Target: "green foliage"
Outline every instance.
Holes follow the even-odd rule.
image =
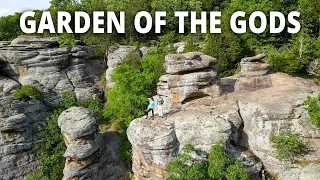
[[[276,156],[278,159],[288,161],[292,163],[296,162],[297,158],[301,155],[307,152],[307,148],[306,144],[302,141],[301,141],[297,135],[292,133],[292,132],[289,131],[284,134],[279,136],[273,135],[270,137],[270,141],[273,143],[273,147],[276,148],[277,152],[277,154]]]
[[[178,154],[176,159],[168,164],[168,169],[170,173],[168,180],[182,180],[180,179],[187,180],[193,180],[195,179],[200,180],[204,180],[208,179],[207,166],[207,162],[205,161],[194,162],[190,154],[195,153],[194,148],[194,147],[190,145],[186,145],[183,149],[182,151],[183,152]]]
[[[115,87],[107,91],[108,106],[104,112],[104,116],[108,119],[114,121],[119,120],[124,128],[128,127],[129,123],[134,119],[140,117],[145,114],[146,107],[148,102],[147,98],[153,96],[156,91],[156,84],[160,76],[164,73],[164,69],[163,65],[164,59],[163,55],[154,54],[148,56],[141,60],[141,65],[139,66],[135,65],[135,67],[131,66],[127,64],[124,64],[115,68],[112,75],[112,78],[115,83]]]
[[[21,13],[15,13],[14,15],[10,15],[5,17],[0,17],[0,41],[10,41],[17,37],[18,36],[23,34],[21,30],[20,29],[20,25],[19,25]]]
[[[129,53],[123,60],[123,64],[125,64],[137,69],[139,69],[141,64],[140,63],[141,58],[140,57],[137,53]]]
[[[62,100],[62,105],[55,108],[51,116],[46,119],[46,124],[39,134],[42,143],[37,144],[35,148],[40,158],[40,166],[38,170],[28,176],[27,180],[51,180],[62,179],[63,175],[63,171],[65,159],[63,155],[66,149],[63,137],[60,131],[58,124],[58,119],[61,113],[65,110],[71,107],[77,106],[78,107],[84,107],[90,109],[95,112],[98,118],[98,123],[102,121],[103,118],[102,113],[103,105],[102,101],[98,98],[90,98],[86,100],[82,101],[77,101],[76,97],[73,91],[66,91],[68,92],[63,92],[61,96]]]
[[[310,122],[318,128],[320,128],[320,93],[317,97],[311,98],[313,97],[308,97],[308,99],[304,102],[307,107],[306,108],[307,111],[310,118]]]
[[[243,45],[240,41],[239,37],[238,37],[230,30],[226,30],[219,34],[213,34],[207,35],[206,39],[206,43],[204,51],[205,53],[214,57],[218,59],[218,63],[215,66],[219,73],[219,76],[222,77],[233,75],[237,67],[237,65],[240,61],[244,54],[245,48],[244,50]]]
[[[228,157],[224,151],[224,144],[221,140],[217,144],[213,145],[210,153],[208,161],[200,160],[200,161],[192,158],[191,154],[195,154],[199,155],[201,154],[200,150],[196,150],[192,145],[184,145],[182,152],[178,154],[176,159],[168,164],[168,169],[170,173],[168,180],[179,180],[184,179],[182,180],[205,179],[203,180],[212,179],[217,179],[240,180],[249,180],[249,177],[242,163],[239,162],[233,159]]]
[[[242,163],[236,161],[233,165],[230,165],[227,169],[226,179],[229,180],[248,180],[250,179]]]
[[[66,33],[64,33],[58,36],[58,42],[60,45],[60,47],[65,47],[70,48],[75,46],[76,44],[76,40],[74,35],[72,34]]]
[[[224,143],[221,141],[218,142],[218,143],[212,146],[210,155],[209,156],[209,163],[208,172],[210,177],[214,179],[222,179],[227,173],[227,169],[232,163],[233,165],[233,160],[228,157],[224,151]]]
[[[62,102],[63,106],[67,109],[72,107],[77,106],[77,102],[78,104],[77,99],[75,93],[72,91],[65,91],[67,92],[62,92],[61,95]]]
[[[27,177],[28,180],[37,180],[41,179],[48,180],[62,179],[63,175],[63,171],[65,158],[64,159],[63,155],[66,149],[64,142],[63,137],[59,132],[60,132],[58,125],[58,119],[59,115],[63,112],[64,108],[62,107],[56,107],[51,116],[46,120],[47,125],[44,128],[39,134],[41,141],[35,148],[35,149],[40,157],[40,165],[38,170]]]
[[[26,101],[30,99],[31,98],[35,99],[39,99],[43,97],[43,93],[35,86],[31,85],[24,85],[20,88],[15,90],[13,94],[13,96],[14,96],[19,99],[23,101]]]
[[[184,52],[195,52],[199,50],[195,43],[196,41],[196,36],[195,36],[191,34],[189,34],[189,35],[185,37],[186,44],[184,50]]]

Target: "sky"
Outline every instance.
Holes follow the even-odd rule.
[[[14,14],[16,12],[23,12],[27,10],[33,10],[37,9],[44,10],[50,7],[50,0],[0,0],[0,17]]]

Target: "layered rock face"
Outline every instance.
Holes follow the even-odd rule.
[[[67,149],[64,155],[66,157],[66,161],[64,171],[64,180],[77,179],[83,179],[98,180],[103,179],[118,180],[125,179],[126,172],[119,161],[118,154],[116,153],[119,146],[110,147],[110,144],[104,135],[97,133],[97,124],[96,122],[97,118],[91,110],[77,107],[73,107],[63,112],[59,117],[58,124],[64,137]]]
[[[240,65],[241,67],[241,71],[238,78],[236,83],[235,84],[235,89],[236,91],[249,92],[255,91],[259,89],[267,88],[272,86],[272,83],[270,78],[267,74],[269,73],[271,69],[271,65],[264,63],[262,60],[267,56],[264,54],[259,54],[259,55],[252,57],[243,58],[241,61]]]
[[[210,67],[218,62],[215,58],[214,58],[201,53],[195,52],[183,54],[170,54],[165,57],[165,69],[168,74],[160,77],[160,81],[158,85],[157,93],[165,97],[165,112],[168,112],[169,109],[176,109],[181,107],[181,104],[191,98],[199,97],[204,96],[216,96],[220,94],[220,88],[215,84],[218,84],[217,71]]]
[[[0,48],[0,63],[2,63],[1,70],[2,74],[18,81],[22,84],[32,84],[38,87],[45,92],[45,101],[55,106],[59,101],[59,93],[66,91],[74,91],[76,94],[78,99],[84,99],[94,95],[99,94],[98,87],[95,85],[103,71],[102,61],[94,59],[94,51],[86,46],[78,45],[70,49],[64,48],[60,48],[56,38],[46,38],[26,36],[20,36],[9,44],[7,43]]]
[[[289,86],[280,86],[267,89],[258,90],[249,96],[243,95],[239,99],[239,104],[240,112],[244,121],[245,126],[243,130],[243,134],[242,145],[251,149],[255,155],[262,159],[265,167],[271,174],[281,174],[286,171],[283,167],[282,163],[274,157],[275,151],[269,139],[272,134],[282,134],[288,131],[291,131],[297,134],[304,139],[304,141],[308,142],[308,147],[310,151],[303,159],[308,162],[318,161],[320,158],[319,143],[320,145],[320,132],[313,126],[310,123],[303,104],[308,96],[316,95],[320,90],[314,91],[310,88]],[[261,94],[265,94],[262,97]]]
[[[50,109],[54,106],[60,103],[60,93],[66,91],[74,91],[79,99],[85,99],[99,94],[98,87],[95,85],[103,71],[101,61],[95,59],[93,51],[89,48],[83,45],[78,45],[72,48],[59,48],[59,44],[56,38],[46,38],[26,36],[21,36],[10,42],[0,42],[0,167],[0,179],[25,179],[27,175],[35,171],[38,166],[38,158],[33,149],[39,140],[37,132],[43,128],[45,119],[50,115]],[[40,90],[44,92],[44,97],[40,101],[33,99],[23,102],[12,96],[14,90],[26,84],[31,84],[37,86]]]
[[[27,175],[33,172],[38,166],[38,158],[33,150],[32,150],[35,144],[39,139],[37,135],[39,128],[43,126],[43,121],[49,114],[48,108],[41,102],[37,100],[30,100],[26,102],[23,102],[12,96],[14,90],[20,87],[19,83],[6,77],[0,76],[0,170],[0,179],[8,180],[13,179],[25,179]]]
[[[201,149],[205,155],[209,153],[212,145],[216,143],[220,140],[224,140],[230,147],[230,154],[241,161],[245,162],[250,174],[255,175],[261,172],[262,164],[252,157],[252,154],[236,148],[236,147],[231,144],[239,144],[242,125],[242,121],[238,113],[238,109],[235,103],[227,107],[221,107],[213,110],[210,108],[201,108],[201,110],[193,108],[183,111],[172,112],[162,119],[151,120],[141,119],[134,120],[130,125],[127,131],[128,137],[133,146],[133,171],[137,179],[165,179],[168,174],[166,167],[169,162],[175,159],[176,155],[186,144],[190,144],[197,148]]]
[[[207,61],[194,63],[188,55],[182,54],[178,55],[168,55],[166,61],[166,71],[172,73],[161,77],[158,86],[158,94],[165,95],[169,104],[167,113],[163,119],[148,120],[144,119],[137,119],[132,121],[127,132],[128,137],[133,146],[133,170],[137,179],[165,179],[168,174],[166,170],[166,165],[175,158],[184,145],[190,144],[208,154],[211,146],[221,139],[225,140],[228,155],[242,162],[252,179],[263,179],[262,170],[266,170],[270,174],[283,180],[320,179],[319,173],[320,169],[317,163],[320,159],[319,148],[319,131],[309,122],[309,118],[303,104],[308,96],[314,96],[320,93],[320,86],[309,80],[290,76],[282,73],[270,73],[270,66],[260,61],[266,55],[260,55],[242,60],[242,71],[238,77],[224,78],[222,83],[226,92],[222,92],[223,96],[189,96],[189,92],[203,93],[200,83],[210,89],[209,76],[202,76],[201,72],[205,74],[210,70],[202,70],[208,65]],[[302,158],[306,165],[296,164],[289,167],[282,162],[276,159],[276,151],[269,140],[272,134],[279,135],[290,130],[300,136],[308,145],[309,153]],[[179,102],[179,110],[174,110],[174,104]],[[174,100],[174,96],[180,93],[181,99]],[[237,80],[235,89],[230,89],[235,81]],[[187,73],[193,64],[194,71]],[[213,83],[211,86],[219,86]],[[196,87],[194,91],[190,87]],[[211,89],[211,93],[216,91]]]
[[[139,49],[133,46],[113,46],[109,48],[107,53],[106,54],[108,55],[107,60],[108,69],[106,71],[106,82],[107,88],[112,88],[114,87],[114,83],[112,80],[111,75],[113,71],[113,69],[122,64],[124,59],[131,53],[135,53],[140,57],[142,58],[148,50],[144,49],[144,53]]]

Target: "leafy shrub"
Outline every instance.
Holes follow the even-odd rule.
[[[27,180],[37,180],[42,179],[46,180],[55,179],[62,179],[63,175],[63,171],[65,159],[63,155],[66,149],[64,142],[63,137],[58,126],[58,119],[60,114],[64,111],[64,107],[57,107],[55,109],[50,117],[46,119],[47,126],[41,131],[39,135],[41,139],[41,143],[37,144],[35,148],[40,158],[40,164],[39,168],[36,172],[29,175]]]
[[[168,164],[168,169],[170,173],[168,179],[175,180],[186,179],[184,180],[202,179],[206,180],[211,178],[212,179],[217,179],[240,180],[249,180],[249,177],[242,163],[239,162],[233,159],[228,157],[224,151],[224,144],[221,140],[215,145],[213,145],[210,153],[208,161],[202,160],[199,161],[192,158],[191,154],[195,153],[200,156],[201,151],[194,148],[193,146],[189,145],[184,146],[182,152],[178,154],[176,159]]]
[[[279,136],[273,135],[270,137],[270,141],[273,143],[273,147],[276,148],[277,152],[277,154],[276,156],[278,159],[288,161],[292,163],[296,162],[297,158],[303,154],[307,152],[307,148],[306,144],[302,141],[301,141],[297,135],[292,133],[292,132],[289,131],[284,134]]]
[[[189,35],[185,37],[186,44],[184,50],[184,52],[194,52],[199,50],[195,43],[196,41],[196,37],[194,35],[190,34]]]
[[[209,176],[213,179],[221,179],[226,178],[229,180],[249,180],[249,177],[244,167],[243,168],[243,164],[227,156],[224,150],[224,145],[223,141],[220,140],[218,143],[212,146],[211,151],[209,157],[209,163],[208,172]]]
[[[308,97],[308,99],[304,102],[306,106],[309,106],[305,108],[308,112],[310,118],[310,122],[316,126],[316,127],[320,128],[320,93],[317,97],[311,98],[313,97]]]
[[[64,33],[58,36],[58,42],[60,45],[60,47],[65,47],[70,48],[75,46],[76,44],[76,40],[74,35],[72,34]]]
[[[76,106],[77,106],[78,101],[77,100],[75,93],[72,91],[65,91],[67,92],[62,92],[61,95],[62,103],[65,108],[66,109]]]
[[[220,140],[217,144],[212,146],[211,152],[209,156],[209,166],[208,168],[209,176],[214,179],[221,179],[226,175],[227,169],[233,162],[232,161],[226,154],[224,151],[224,143],[221,141]]]
[[[168,164],[168,169],[170,173],[168,180],[178,180],[182,179],[187,180],[196,180],[194,179],[200,180],[204,180],[208,179],[207,167],[207,163],[208,162],[204,161],[197,162],[193,160],[190,154],[195,152],[194,148],[190,145],[186,145],[182,150],[182,152],[178,154],[176,159]]]
[[[19,99],[23,101],[29,100],[31,98],[35,99],[39,99],[43,97],[43,93],[35,86],[31,85],[23,85],[21,88],[14,91],[13,96],[14,96]]]
[[[308,60],[302,57],[300,57],[287,47],[280,48],[282,49],[277,50],[273,48],[268,51],[268,62],[272,67],[273,71],[283,72],[291,75],[302,74],[306,73],[306,69],[308,65]]]
[[[140,63],[141,58],[140,57],[137,53],[129,53],[123,60],[123,64],[125,64],[138,69],[141,66]]]

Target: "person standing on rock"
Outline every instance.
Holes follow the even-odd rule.
[[[158,114],[159,117],[163,118],[163,108],[164,100],[160,94],[157,100]]]
[[[151,110],[152,114],[152,117],[154,117],[154,111],[155,103],[153,98],[149,98],[148,101],[149,99],[149,104],[148,109],[146,115],[146,119],[148,119],[148,115]]]

